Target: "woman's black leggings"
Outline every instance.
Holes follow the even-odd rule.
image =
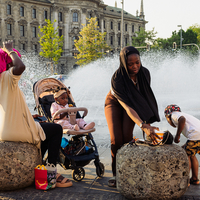
[[[53,164],[56,165],[57,160],[59,152],[60,147],[61,145],[61,141],[63,133],[63,129],[62,128],[59,124],[47,123],[40,123],[40,124],[43,129],[46,136],[46,138],[45,140],[41,142],[41,146],[42,158],[43,158],[47,150],[48,150],[48,162]]]

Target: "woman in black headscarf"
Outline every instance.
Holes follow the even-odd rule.
[[[113,177],[109,180],[108,185],[116,187],[116,182],[115,178],[116,174],[116,154],[118,149],[124,144],[131,141],[133,137],[133,130],[136,123],[151,139],[155,144],[157,136],[154,130],[159,128],[150,126],[150,124],[156,121],[160,121],[158,113],[158,109],[156,100],[150,86],[150,75],[149,70],[142,66],[140,59],[140,55],[137,49],[131,46],[123,48],[120,53],[120,66],[115,72],[112,77],[111,84],[111,89],[106,98],[105,103],[105,114],[110,134],[111,141],[111,145],[112,167]]]

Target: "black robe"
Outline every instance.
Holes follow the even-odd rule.
[[[139,72],[137,74],[137,84],[139,84],[139,91],[138,89],[134,84],[131,79],[128,72],[126,64],[127,62],[127,56],[134,53],[139,55],[139,52],[134,47],[130,46],[128,47],[124,47],[120,53],[120,65],[119,67],[114,74],[112,78],[111,83],[112,89],[116,97],[116,98],[120,100],[133,109],[134,109],[142,120],[147,123],[152,123],[156,121],[160,121],[159,115],[158,112],[158,108],[156,100],[152,90],[150,86],[150,75],[149,70],[144,67],[141,65]]]

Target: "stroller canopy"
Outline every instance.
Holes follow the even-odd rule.
[[[52,78],[44,78],[46,79],[42,79],[37,82],[33,85],[33,91],[35,99],[36,104],[36,108],[38,108],[39,104],[39,98],[41,98],[47,95],[53,95],[53,90],[55,90],[59,88],[66,88],[69,92],[69,89],[60,81],[56,79]],[[74,100],[70,92],[70,95],[69,95],[72,101],[74,102]]]

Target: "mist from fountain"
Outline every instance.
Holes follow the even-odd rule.
[[[144,67],[148,68],[151,74],[151,85],[157,100],[161,122],[152,124],[163,130],[168,130],[173,134],[175,134],[175,129],[168,124],[164,116],[164,108],[170,104],[176,104],[181,107],[182,111],[195,116],[200,119],[200,92],[198,88],[200,84],[199,74],[200,75],[200,57],[192,57],[182,53],[177,53],[173,54],[165,52],[148,52],[141,55],[141,61]],[[110,138],[104,113],[104,103],[106,96],[110,89],[112,75],[119,66],[119,55],[113,55],[113,56],[98,60],[83,67],[80,67],[71,72],[68,79],[64,82],[67,87],[69,86],[72,94],[78,107],[83,106],[89,109],[88,116],[85,118],[86,122],[94,121],[96,124],[96,132],[94,135],[95,140],[100,145],[110,144]],[[28,57],[27,55],[26,60],[23,58],[27,68],[25,74],[24,74],[20,83],[31,81],[32,84],[35,80],[45,77],[49,72],[43,69],[44,62],[41,63],[36,57]],[[35,104],[32,92],[31,92],[22,85],[21,88],[26,94],[27,102],[32,113],[34,113],[33,108]],[[134,135],[139,138],[142,138],[141,130],[136,126],[134,131]],[[33,76],[34,81],[31,80],[31,76]]]

